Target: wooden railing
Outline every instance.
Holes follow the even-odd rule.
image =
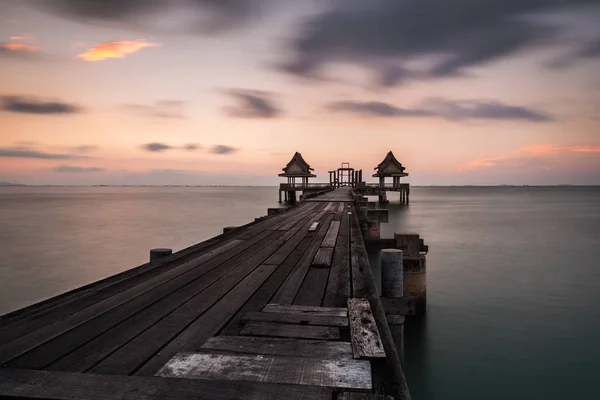
[[[372,188],[379,188],[394,189],[398,189],[409,190],[409,184],[407,183],[403,183],[395,185],[391,183],[387,183],[382,186],[378,183],[367,183],[366,186]]]

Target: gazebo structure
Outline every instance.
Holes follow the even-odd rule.
[[[296,152],[292,158],[282,170],[285,172],[278,174],[278,176],[287,178],[287,184],[281,184],[279,191],[279,201],[281,204],[281,193],[285,192],[285,201],[288,201],[292,203],[296,201],[296,190],[306,190],[309,186],[308,179],[317,176],[311,172],[314,170],[303,158],[299,152]],[[296,184],[296,178],[301,178],[300,184]]]
[[[378,186],[380,190],[379,199],[379,203],[386,203],[387,199],[386,192],[387,190],[400,192],[400,197],[401,203],[408,203],[409,189],[408,184],[400,184],[400,178],[409,175],[405,172],[405,168],[395,157],[391,150],[389,151],[382,162],[375,168],[376,172],[373,177],[379,177],[379,184]],[[392,186],[385,185],[385,178],[390,177],[392,178]]]

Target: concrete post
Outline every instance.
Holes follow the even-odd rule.
[[[164,248],[158,248],[154,249],[150,249],[150,262],[152,263],[160,259],[170,255],[172,254],[172,249]]]
[[[403,297],[403,251],[398,249],[383,249],[381,252],[381,280],[382,296],[387,297]]]

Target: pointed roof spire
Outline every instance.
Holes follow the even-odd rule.
[[[373,176],[375,177],[380,176],[406,176],[409,174],[404,172],[405,168],[395,157],[391,150],[389,151],[381,163],[379,163],[377,167],[373,168],[377,171]]]
[[[312,173],[314,169],[304,160],[302,156],[299,152],[295,152],[292,158],[282,170],[285,171],[277,176],[288,177],[286,176],[305,177],[313,177],[317,176]]]

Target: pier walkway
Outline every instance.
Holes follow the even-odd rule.
[[[378,386],[387,386],[386,391],[398,398],[408,398],[408,392],[371,273],[350,188],[341,188],[301,203],[285,211],[253,222],[166,257],[0,317],[0,397],[63,399],[156,399],[160,398],[253,399],[315,399],[356,398],[357,393],[379,393]]]

